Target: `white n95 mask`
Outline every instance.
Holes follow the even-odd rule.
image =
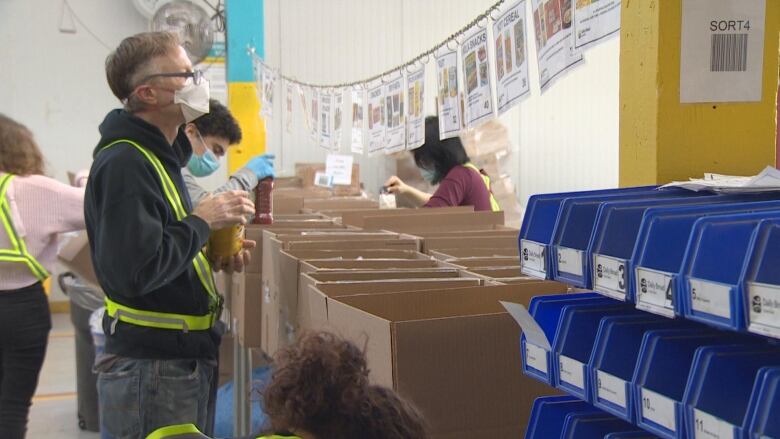
[[[190,80],[182,89],[178,90],[174,93],[174,103],[181,104],[182,113],[185,119],[185,123],[189,123],[202,116],[209,113],[209,105],[210,93],[209,82],[203,78],[197,86]]]

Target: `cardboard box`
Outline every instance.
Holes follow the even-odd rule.
[[[497,285],[508,285],[525,284],[539,279],[527,276],[520,276],[518,277],[502,278],[486,279],[485,282],[491,282]]]
[[[325,210],[348,209],[378,209],[379,206],[377,201],[366,198],[358,197],[342,197],[344,198],[332,197],[334,198],[322,199],[308,199],[304,200],[304,210],[308,210],[314,212]]]
[[[92,261],[90,248],[86,231],[82,231],[71,237],[62,247],[58,253],[58,257],[61,263],[69,270],[78,276],[84,282],[95,288],[100,289],[99,283],[97,279]]]
[[[498,248],[463,248],[431,250],[428,254],[439,260],[445,260],[466,257],[514,257],[519,259],[519,251],[517,246],[512,247]]]
[[[306,214],[298,213],[296,214],[282,214],[278,215],[274,214],[274,218],[276,222],[289,221],[314,220],[328,219],[322,215],[318,214]]]
[[[473,206],[459,206],[455,207],[448,207],[432,209],[408,209],[404,208],[398,209],[368,209],[347,211],[343,211],[340,216],[342,217],[341,223],[345,225],[349,225],[362,228],[365,228],[365,218],[370,217],[379,216],[383,217],[398,216],[408,216],[453,213],[465,213],[474,211]]]
[[[476,268],[516,267],[519,267],[519,259],[515,257],[470,257],[468,258],[460,258],[447,260],[441,262],[441,266],[447,266],[455,268],[471,269]]]
[[[275,219],[278,219],[278,215],[287,214],[299,214],[303,208],[304,200],[302,197],[276,197],[272,199],[272,212]]]
[[[315,187],[313,188],[281,188],[275,187],[273,193],[274,199],[288,198],[321,199],[329,198],[333,196],[332,192],[326,188]]]
[[[383,279],[367,281],[353,281],[321,282],[302,287],[299,296],[298,317],[299,329],[327,330],[328,305],[331,299],[356,295],[394,293],[400,292],[449,289],[479,286],[483,284],[481,280],[473,277],[451,277],[447,278],[411,278]]]
[[[364,218],[364,230],[388,230],[397,232],[408,233],[427,231],[458,230],[472,230],[489,229],[504,223],[504,216],[503,212],[480,211],[480,212],[447,213],[441,214],[424,214],[409,216],[373,216]]]
[[[520,266],[518,265],[513,267],[488,267],[467,269],[466,271],[471,274],[474,275],[489,279],[495,279],[517,277],[523,277]]]
[[[251,224],[246,226],[245,231],[245,239],[255,241],[257,246],[250,251],[251,258],[249,263],[244,270],[249,273],[261,273],[262,267],[262,259],[263,253],[262,249],[263,243],[263,230],[308,231],[343,229],[343,226],[335,224],[330,219],[316,219],[314,220],[305,220],[277,221],[270,225],[261,225]]]
[[[301,178],[302,182],[304,188],[308,188],[315,187],[315,176],[317,172],[325,172],[326,168],[325,163],[296,163],[295,168],[295,172],[296,176]],[[359,165],[355,163],[352,168],[351,182],[350,185],[344,185],[334,186],[333,191],[334,195],[359,195],[361,191],[360,184],[360,170]]]
[[[464,233],[459,237],[440,237],[424,238],[421,242],[421,251],[427,254],[432,250],[460,248],[465,249],[483,249],[504,248],[518,245],[517,236],[472,236],[468,233]]]
[[[220,387],[233,379],[234,359],[234,339],[232,334],[228,333],[223,335],[219,349],[219,371],[218,384]],[[251,363],[253,368],[268,365],[269,361],[259,349],[250,349],[252,357]]]
[[[239,337],[239,340],[244,347],[257,348],[261,347],[262,317],[262,278],[260,274],[244,273],[233,274],[233,286],[231,290],[231,306],[232,316],[237,323],[235,330]]]
[[[523,437],[533,401],[536,397],[557,392],[547,386],[522,374],[518,347],[520,333],[515,322],[498,302],[504,300],[527,305],[533,296],[566,292],[562,284],[541,281],[524,285],[481,287],[352,296],[331,300],[328,305],[328,326],[361,346],[365,346],[372,381],[393,388],[419,408],[430,426],[430,438],[463,439],[481,437],[512,438]]]
[[[422,238],[435,238],[458,237],[466,235],[474,237],[517,237],[519,234],[519,230],[498,225],[499,226],[488,227],[483,229],[473,230],[444,230],[420,231],[413,235]]]

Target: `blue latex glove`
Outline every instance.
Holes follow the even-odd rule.
[[[275,177],[273,162],[275,158],[275,154],[265,154],[253,158],[247,163],[246,167],[252,171],[257,177],[259,181],[267,177]]]

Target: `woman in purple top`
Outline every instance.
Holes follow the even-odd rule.
[[[415,162],[425,180],[438,187],[433,196],[408,185],[395,175],[384,184],[387,191],[410,200],[415,206],[430,207],[473,206],[476,211],[499,211],[500,207],[490,191],[490,180],[486,173],[472,164],[459,137],[439,140],[438,117],[427,117],[425,121],[425,143],[413,151]]]

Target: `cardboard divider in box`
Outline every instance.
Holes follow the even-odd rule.
[[[466,269],[489,268],[508,267],[519,267],[519,260],[515,257],[464,257],[440,261],[440,266]]]
[[[495,248],[455,248],[432,250],[427,253],[438,260],[447,261],[445,260],[467,257],[512,257],[519,258],[519,251],[517,246],[509,246],[511,247]]]
[[[458,249],[479,250],[504,248],[517,246],[517,230],[480,230],[454,231],[446,233],[435,232],[431,233],[426,232],[408,233],[412,236],[418,237],[421,241],[421,249],[425,254],[435,250],[446,249]]]
[[[230,298],[226,299],[233,315],[238,320],[237,331],[239,339],[244,346],[258,348],[262,346],[262,314],[263,310],[262,285],[263,274],[248,272],[234,275],[227,280],[221,279],[218,284],[228,282],[233,282]],[[294,252],[295,257],[303,259],[314,259],[333,260],[367,258],[381,259],[386,258],[409,259],[421,258],[425,256],[413,250],[380,249],[374,250],[344,249],[346,250],[306,250]],[[225,291],[224,287],[219,291]]]
[[[503,300],[527,305],[532,296],[565,292],[565,286],[556,283],[536,282],[528,285],[478,287],[350,296],[331,300],[328,306],[328,327],[353,341],[359,346],[365,346],[372,381],[380,385],[391,386],[420,409],[429,425],[430,437],[460,439],[479,437],[523,437],[533,401],[536,397],[556,392],[518,373],[521,358],[517,355],[518,331],[512,319],[498,302]]]
[[[483,281],[473,277],[451,277],[447,278],[440,278],[384,279],[365,281],[349,281],[327,282],[318,283],[314,286],[308,286],[299,297],[298,318],[299,330],[322,330],[328,328],[328,306],[331,301],[350,296],[373,294],[398,293],[402,292],[450,289],[481,286]]]
[[[300,213],[304,206],[304,199],[301,197],[275,197],[272,203],[272,213],[276,219],[280,215],[294,215]]]
[[[412,209],[408,208],[390,209],[367,209],[346,211],[342,211],[340,215],[342,218],[342,224],[365,228],[365,222],[367,218],[376,217],[388,217],[409,216],[453,213],[463,213],[474,212],[473,206],[457,206],[453,207],[448,207],[432,209]]]
[[[491,229],[504,225],[504,216],[503,212],[480,211],[476,212],[434,213],[405,216],[390,215],[386,216],[370,216],[364,218],[364,230],[386,230],[407,233],[431,231],[460,230],[480,230]]]
[[[318,212],[324,210],[347,209],[378,209],[379,206],[378,201],[362,197],[330,197],[326,199],[304,199],[304,212]]]
[[[463,270],[471,275],[488,279],[516,278],[520,278],[524,276],[519,265],[507,267],[480,267],[467,269]]]
[[[274,220],[277,222],[293,221],[310,220],[317,220],[328,219],[320,214],[309,214],[297,213],[295,214],[279,214],[281,215],[274,214]]]
[[[250,251],[251,258],[249,263],[244,270],[249,273],[261,273],[262,268],[263,246],[263,230],[294,231],[306,231],[313,232],[317,231],[340,230],[344,228],[340,225],[334,224],[332,220],[326,219],[317,219],[315,220],[306,220],[276,221],[270,225],[259,225],[251,224],[246,226],[245,231],[245,239],[255,241],[257,246]]]

